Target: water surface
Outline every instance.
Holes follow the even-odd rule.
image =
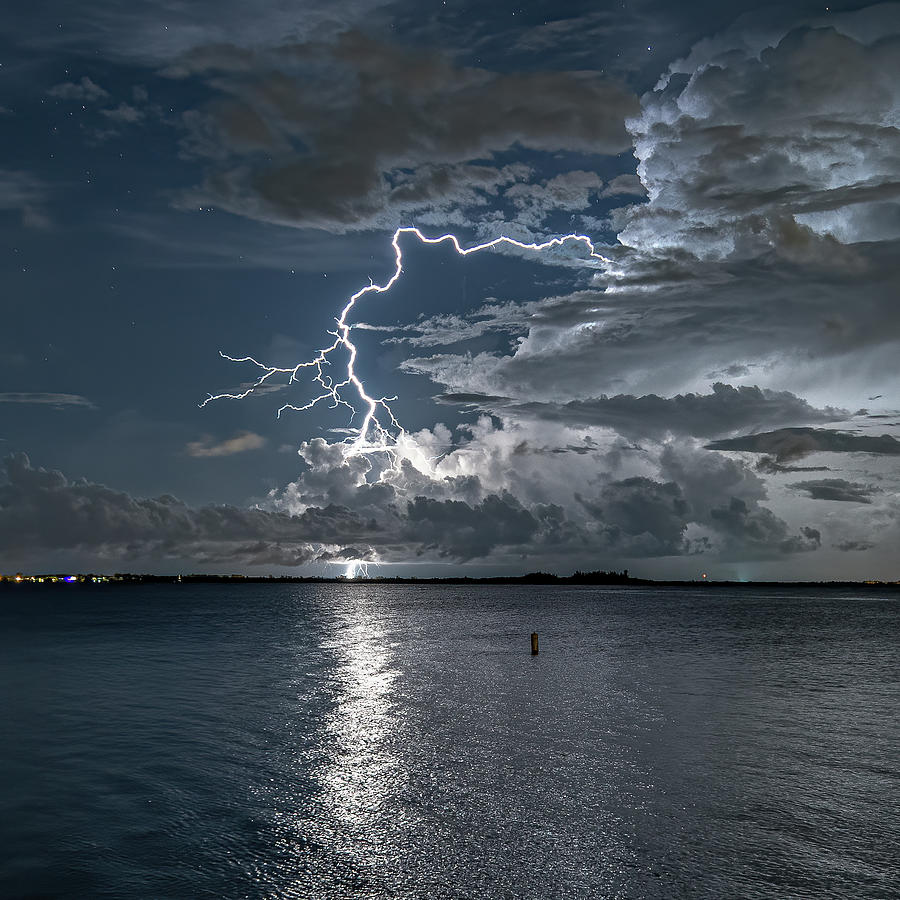
[[[900,601],[837,591],[527,587],[364,586],[350,585],[11,586],[0,591],[0,681],[6,722],[0,740],[0,893],[3,897],[114,898],[427,898],[900,897],[900,664]],[[540,631],[541,654],[530,657],[529,633]]]

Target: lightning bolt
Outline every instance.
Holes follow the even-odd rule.
[[[336,321],[336,330],[327,332],[334,340],[309,360],[290,367],[269,366],[250,356],[232,357],[219,350],[220,356],[232,362],[252,364],[262,371],[257,380],[241,393],[210,394],[200,405],[201,409],[212,401],[224,399],[244,399],[278,376],[288,376],[287,385],[298,382],[304,370],[311,370],[319,393],[302,407],[287,402],[277,410],[278,417],[287,410],[306,411],[324,402],[335,408],[343,406],[349,410],[351,423],[358,410],[344,398],[342,391],[353,390],[366,412],[351,442],[351,453],[387,452],[404,431],[389,405],[396,397],[372,397],[355,371],[358,349],[351,339],[352,326],[347,319],[359,301],[369,294],[382,294],[391,290],[403,273],[403,256],[400,244],[402,236],[412,235],[425,245],[450,243],[458,254],[463,257],[505,245],[525,251],[539,253],[571,243],[584,244],[590,257],[611,266],[613,261],[598,252],[595,244],[589,237],[575,233],[553,238],[540,243],[526,242],[503,236],[465,248],[454,234],[446,234],[433,238],[426,237],[417,227],[401,227],[394,232],[391,242],[395,257],[395,267],[392,276],[383,284],[376,284],[372,279],[349,298]],[[324,368],[331,365],[331,358],[341,347],[347,351],[346,375],[336,382]],[[379,411],[385,417],[387,425],[379,419]]]
[[[358,577],[367,578],[369,577],[368,563],[364,561],[352,561],[347,564],[344,574],[344,577],[348,579],[353,579]]]

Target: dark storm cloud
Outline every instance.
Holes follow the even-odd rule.
[[[294,512],[329,503],[354,510],[361,520],[376,522],[378,536],[370,543],[383,561],[398,561],[411,555],[469,560],[511,553],[536,557],[625,559],[678,556],[707,552],[737,559],[765,559],[814,550],[818,545],[811,531],[792,532],[787,523],[761,503],[767,495],[762,481],[743,463],[687,445],[666,446],[658,463],[659,478],[640,475],[614,479],[597,467],[601,447],[584,445],[591,452],[563,465],[551,465],[549,458],[512,432],[493,430],[485,423],[479,436],[443,458],[442,468],[428,474],[405,461],[385,473],[377,484],[366,482],[373,463],[352,455],[347,445],[330,445],[318,439],[300,448],[309,469],[294,483],[272,499],[276,506]],[[470,454],[477,460],[480,475],[455,473],[468,470]]]
[[[501,72],[456,65],[444,51],[411,49],[378,41],[357,32],[346,32],[333,43],[287,45],[272,51],[251,51],[234,46],[204,47],[186,54],[169,71],[174,78],[200,74],[223,95],[221,100],[187,117],[189,152],[216,161],[201,197],[231,211],[268,221],[337,231],[395,226],[402,218],[417,214],[420,222],[458,217],[460,208],[485,206],[501,189],[527,176],[527,168],[470,164],[514,147],[551,152],[563,150],[615,154],[630,146],[623,120],[637,112],[637,98],[591,71]],[[534,197],[517,199],[529,209],[547,209],[547,197],[584,206],[603,183],[592,173],[573,173],[531,189]]]
[[[720,558],[751,559],[773,558],[819,549],[821,534],[807,525],[794,534],[787,523],[771,510],[760,504],[766,493],[759,479],[742,466],[725,464],[682,447],[679,451],[668,447],[662,455],[660,474],[677,480],[662,481],[640,476],[607,483],[594,500],[576,499],[600,521],[605,545],[628,557],[687,555],[714,551]],[[689,526],[706,531],[691,538],[688,533]]]
[[[434,549],[442,556],[450,556],[463,560],[487,556],[497,545],[527,545],[538,531],[539,523],[531,513],[523,508],[513,496],[506,494],[488,496],[480,503],[473,505],[457,500],[437,500],[418,496],[408,503],[406,536],[409,542],[423,545],[423,550]]]
[[[316,562],[344,562],[353,560],[360,561],[373,561],[374,555],[372,548],[350,547],[343,547],[333,551],[322,551],[316,558]]]
[[[773,511],[762,504],[767,492],[763,480],[740,463],[686,446],[679,448],[668,444],[661,455],[661,474],[679,484],[689,511],[689,520],[710,528],[718,541],[720,555],[724,558],[761,559],[812,551],[820,547],[821,535],[816,529],[804,525],[797,533],[792,534],[787,523]]]
[[[345,485],[338,493],[365,514],[366,518],[342,505],[310,506],[300,515],[223,505],[193,508],[170,496],[142,499],[87,481],[70,481],[58,471],[33,468],[24,453],[5,458],[6,482],[0,484],[0,542],[8,562],[35,552],[75,550],[115,559],[190,559],[198,562],[296,566],[315,560],[372,558],[377,548],[407,557],[433,551],[435,556],[468,559],[485,556],[498,546],[526,544],[540,528],[537,519],[508,494],[488,495],[475,504],[459,500],[439,501],[421,496],[410,499],[402,517],[390,508],[397,494],[389,485]],[[334,483],[345,476],[348,466],[321,448],[309,451],[314,470],[306,487],[321,491],[326,479]],[[363,542],[349,550],[344,542],[354,535]]]
[[[767,456],[762,456],[757,462],[755,468],[757,472],[768,474],[790,473],[803,472],[821,472],[830,471],[829,467],[825,466],[808,466],[784,465],[777,463],[773,457]]]
[[[353,454],[348,445],[315,440],[301,447],[306,472],[294,483],[269,497],[266,509],[228,506],[190,507],[169,495],[146,500],[87,481],[70,481],[59,472],[33,468],[23,453],[6,458],[6,482],[0,485],[0,542],[10,563],[36,553],[74,551],[107,560],[193,560],[197,563],[294,566],[317,560],[352,558],[396,562],[415,558],[469,560],[509,555],[581,560],[599,555],[612,560],[713,553],[725,558],[766,559],[814,549],[816,542],[807,527],[794,535],[780,517],[762,505],[766,493],[761,481],[742,463],[684,445],[679,450],[667,444],[660,461],[660,478],[638,475],[614,479],[596,470],[597,448],[575,458],[587,477],[576,478],[571,467],[547,466],[546,458],[518,452],[522,441],[504,430],[493,432],[494,452],[484,455],[492,437],[484,424],[481,438],[445,457],[446,471],[427,474],[404,459],[372,481],[373,461]],[[480,475],[466,474],[468,458],[479,459]]]
[[[795,491],[804,492],[812,499],[871,504],[872,495],[878,492],[874,487],[838,478],[831,478],[796,482],[790,485],[790,489]]]
[[[436,400],[441,403],[467,405],[483,408],[490,406],[502,406],[509,403],[509,398],[475,393],[449,393],[436,396]]]
[[[744,552],[749,548],[756,546],[762,548],[776,547],[782,553],[796,553],[818,549],[821,543],[821,533],[816,529],[804,525],[799,535],[789,535],[787,525],[770,510],[763,507],[751,508],[745,501],[733,497],[727,506],[712,509],[710,515],[717,524],[731,539],[734,545]]]
[[[658,438],[669,433],[708,437],[754,425],[758,427],[795,422],[825,422],[846,419],[849,414],[843,410],[815,408],[790,392],[779,392],[748,386],[735,387],[722,383],[715,383],[710,394],[688,394],[665,398],[653,394],[640,397],[625,395],[571,401],[564,404],[538,403],[513,403],[503,398],[465,394],[441,395],[444,401],[473,404],[483,409],[501,410],[514,417],[522,416],[574,426],[598,426],[611,428],[626,436]]]
[[[873,542],[863,540],[849,540],[832,545],[838,550],[842,552],[864,552],[870,550],[877,545]]]
[[[887,434],[878,437],[854,434],[842,431],[801,427],[797,427],[715,441],[707,445],[708,449],[723,450],[739,450],[773,455],[778,462],[800,459],[815,452],[843,453],[862,453],[893,456],[900,455],[900,441]]]
[[[787,523],[769,508],[760,504],[767,494],[762,480],[743,466],[732,461],[706,454],[667,447],[662,456],[662,472],[679,480],[689,506],[692,519],[711,528],[721,541],[720,554],[723,558],[761,559],[812,551],[819,548],[822,536],[817,529],[807,526],[792,534]]]
[[[679,485],[673,482],[662,483],[641,475],[606,484],[597,498],[589,501],[576,494],[576,498],[592,516],[600,522],[608,545],[627,556],[636,557],[679,555],[685,552],[684,534],[689,520],[687,503]]]
[[[6,482],[0,484],[0,545],[8,562],[25,555],[61,550],[77,550],[117,559],[185,559],[214,563],[300,565],[315,558],[317,545],[334,540],[337,535],[365,534],[366,528],[349,511],[333,508],[312,510],[298,517],[256,509],[242,509],[226,505],[192,508],[170,496],[142,500],[88,481],[70,481],[58,471],[33,468],[24,453],[5,458]]]

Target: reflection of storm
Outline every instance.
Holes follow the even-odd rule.
[[[333,636],[322,644],[322,649],[334,656],[337,666],[335,673],[335,705],[327,726],[332,751],[318,776],[322,804],[334,823],[336,843],[345,849],[361,840],[368,842],[378,835],[378,824],[396,788],[397,758],[392,748],[395,744],[394,736],[393,705],[390,695],[397,672],[391,668],[392,656],[375,610],[369,609],[362,595],[345,598],[355,608],[342,610],[335,618]]]

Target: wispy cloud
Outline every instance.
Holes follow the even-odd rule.
[[[98,102],[106,99],[110,94],[86,75],[77,82],[66,82],[55,85],[48,90],[49,95],[59,99],[83,102]]]
[[[92,402],[83,396],[65,393],[35,392],[6,392],[0,394],[0,403],[9,403],[43,405],[48,405],[56,407],[75,406],[90,408],[96,408]]]
[[[261,448],[267,443],[266,438],[250,431],[242,431],[232,437],[216,443],[210,436],[205,436],[202,440],[187,443],[186,450],[188,455],[197,458],[204,458],[229,456]]]
[[[49,224],[49,220],[42,208],[47,196],[46,187],[42,181],[28,172],[20,170],[0,169],[0,210],[17,210],[21,212],[23,226],[35,228],[46,228]]]

